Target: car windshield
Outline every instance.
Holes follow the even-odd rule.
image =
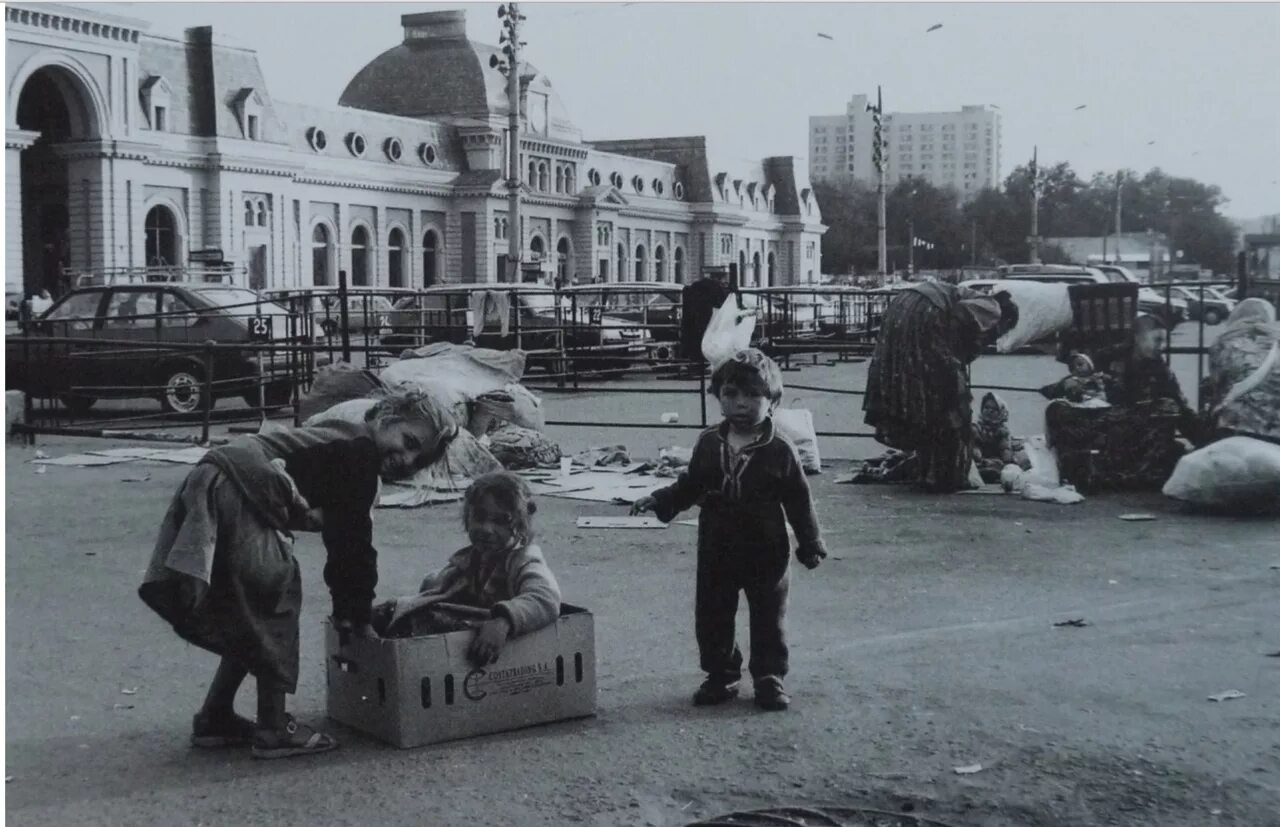
[[[261,298],[257,293],[247,288],[217,288],[194,290],[194,294],[215,307],[232,309],[234,315],[266,314],[288,316],[290,311],[276,302]]]

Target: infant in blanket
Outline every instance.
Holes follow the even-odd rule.
[[[1081,407],[1109,407],[1106,397],[1106,374],[1095,371],[1092,360],[1084,353],[1072,352],[1067,359],[1070,374],[1058,382],[1041,388],[1040,393],[1047,398],[1053,400],[1061,399]]]
[[[464,497],[463,522],[471,544],[454,554],[440,571],[425,578],[417,595],[399,598],[375,607],[374,627],[386,637],[434,634],[468,628],[478,629],[468,654],[477,665],[492,664],[508,640],[543,628],[558,620],[560,609],[560,589],[538,546],[533,543],[532,517],[536,510],[530,490],[520,477],[505,471],[483,475],[475,480]]]

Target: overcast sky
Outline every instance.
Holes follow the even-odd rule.
[[[1275,85],[1280,26],[1280,5],[1273,3],[908,4],[744,3],[525,3],[527,58],[549,76],[586,139],[706,134],[720,151],[740,157],[807,153],[807,116],[843,113],[850,95],[884,86],[886,111],[933,111],[980,103],[997,104],[1003,116],[1003,177],[1038,146],[1042,164],[1066,160],[1085,178],[1097,170],[1161,168],[1219,185],[1230,200],[1224,212],[1241,219],[1280,211],[1280,114]],[[107,3],[113,11],[150,21],[154,32],[177,34],[186,26],[210,25],[257,51],[273,98],[333,106],[349,79],[373,57],[401,42],[400,14],[465,6],[471,39],[495,44],[500,30],[495,3]]]

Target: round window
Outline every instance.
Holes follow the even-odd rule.
[[[318,127],[311,127],[307,134],[309,143],[313,149],[318,152],[323,152],[327,145],[327,137],[324,131]]]
[[[422,143],[419,148],[419,156],[423,163],[430,165],[435,164],[437,157],[437,152],[435,147],[429,143]]]
[[[633,177],[632,182],[633,187],[637,193],[643,193],[645,186],[642,178],[638,175]]]
[[[347,140],[347,144],[350,152],[357,157],[363,157],[367,147],[366,141],[363,135],[357,132],[348,133]]]
[[[655,194],[661,196],[664,192],[664,185],[662,181],[655,178],[652,183],[652,187]]]
[[[401,160],[403,152],[403,147],[401,141],[397,138],[389,138],[385,144],[385,151],[389,159],[395,162]]]
[[[613,172],[610,177],[611,184],[616,188],[621,188],[623,184],[623,180],[621,174],[617,172]]]
[[[588,171],[588,179],[592,186],[599,186],[601,182],[601,177],[599,171],[593,168]]]
[[[684,188],[682,182],[676,182],[673,186],[673,193],[676,199],[683,200],[684,196]]]

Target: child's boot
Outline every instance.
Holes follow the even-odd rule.
[[[738,681],[727,682],[709,676],[695,692],[693,696],[693,705],[698,706],[708,706],[722,704],[737,697],[739,693]]]
[[[754,702],[758,708],[768,711],[783,711],[789,708],[790,698],[784,690],[781,678],[774,676],[767,676],[754,681]]]

